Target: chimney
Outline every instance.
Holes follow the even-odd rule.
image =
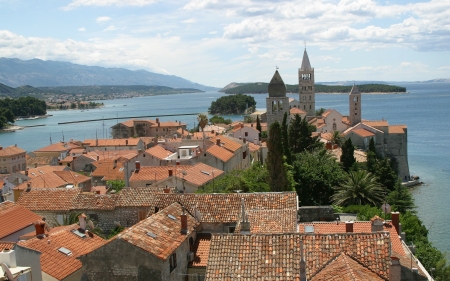
[[[241,128],[244,128],[244,124],[241,124]]]
[[[178,159],[176,162],[177,167],[178,166],[180,165],[180,161]]]
[[[114,163],[113,168],[115,169],[117,166],[117,159],[113,161],[115,162]]]
[[[128,146],[128,140],[125,140],[125,145]]]
[[[45,233],[46,226],[46,222],[44,220],[41,220],[34,222],[35,230],[36,237],[41,238],[43,238]]]
[[[375,217],[371,219],[371,230],[372,232],[376,232],[383,231],[384,223],[384,222],[380,217],[376,216]]]
[[[243,143],[245,144],[247,142],[246,138],[243,138]]]
[[[183,212],[180,216],[181,224],[181,233],[186,235],[188,231],[188,227],[187,216],[184,206],[183,208]]]
[[[220,138],[217,138],[216,141],[216,145],[220,146],[221,145],[221,141]]]
[[[25,176],[28,176],[29,170],[29,169],[28,167],[25,171]]]
[[[300,244],[301,257],[300,266],[300,281],[307,281],[306,272],[306,263],[304,259],[303,250],[303,241],[301,241]]]
[[[252,122],[251,127],[253,127],[253,123]]]
[[[345,223],[346,229],[346,233],[351,233],[353,232],[353,228],[354,222],[352,221],[348,221],[346,222]]]
[[[140,170],[140,161],[135,161],[135,172],[139,172]]]
[[[156,123],[159,123],[159,118],[156,118]]]
[[[27,186],[26,192],[29,192],[31,189],[31,182],[29,182],[28,181]]]
[[[391,212],[392,225],[394,226],[396,230],[398,235],[400,235],[399,221],[399,217],[400,213],[398,212]]]
[[[169,188],[166,186],[163,190],[163,192],[168,194],[169,192],[170,194],[170,188]]]
[[[181,125],[181,121],[179,121],[179,125]]]
[[[214,134],[214,130],[211,130],[211,134]]]
[[[78,216],[80,228],[84,231],[86,231],[86,220],[87,216],[83,213]]]
[[[34,167],[37,168],[38,167],[38,163],[36,163],[38,162],[34,163]]]
[[[4,147],[0,146],[0,150],[4,149],[2,148]]]
[[[169,169],[168,172],[169,177],[173,176],[173,170],[171,169]]]
[[[401,265],[398,257],[391,257],[390,267],[389,274],[389,281],[400,281],[401,279]]]
[[[250,234],[250,223],[248,220],[248,215],[245,210],[245,199],[243,198],[241,198],[241,223],[240,221],[241,229],[241,234]]]

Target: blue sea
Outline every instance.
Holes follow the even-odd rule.
[[[396,85],[407,87],[408,94],[362,95],[362,119],[378,120],[385,119],[391,124],[406,124],[408,128],[408,140],[409,162],[411,174],[418,175],[425,184],[412,190],[419,216],[430,231],[429,238],[440,251],[450,252],[450,225],[448,221],[450,212],[450,163],[450,122],[446,121],[450,106],[450,83],[397,83]],[[29,152],[50,144],[50,139],[54,142],[72,139],[82,140],[96,138],[107,138],[110,134],[110,127],[130,116],[154,116],[193,113],[193,115],[164,117],[160,120],[177,120],[187,123],[190,129],[196,124],[196,113],[206,113],[211,102],[222,96],[220,92],[205,92],[201,93],[155,96],[101,101],[106,105],[99,109],[84,110],[49,111],[53,116],[42,119],[17,121],[17,124],[26,126],[42,124],[46,126],[29,128],[11,133],[0,133],[0,145],[7,146],[16,144]],[[317,94],[316,99],[316,108],[333,108],[345,115],[348,114],[348,96],[344,94]],[[116,118],[113,120],[65,125],[57,125],[61,122],[101,118]],[[257,102],[257,108],[264,109],[266,94],[253,95]],[[234,120],[242,119],[242,116],[225,116]],[[297,94],[288,96],[298,99]]]

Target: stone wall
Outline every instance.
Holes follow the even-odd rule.
[[[302,206],[304,207],[299,207],[298,211],[298,215],[300,219],[300,222],[327,221],[332,221],[335,219],[334,212],[332,206]]]

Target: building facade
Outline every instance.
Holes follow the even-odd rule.
[[[8,174],[26,170],[26,151],[16,146],[11,146],[4,148],[0,145],[0,174]]]
[[[286,114],[287,112],[289,120],[289,99],[286,95],[286,86],[281,77],[277,69],[268,86],[268,95],[270,95],[266,98],[267,120],[267,126],[269,131],[271,125],[276,121],[281,124],[283,120],[285,112]]]
[[[314,70],[311,66],[308,55],[305,48],[301,67],[298,71],[299,85],[299,95],[300,109],[301,109],[307,112],[307,116],[315,116],[315,88],[314,84],[315,80],[314,75]]]

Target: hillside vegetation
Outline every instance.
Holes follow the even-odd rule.
[[[44,115],[46,114],[46,103],[40,100],[33,97],[22,97],[17,99],[10,99],[8,98],[4,99],[0,99],[0,129],[4,127],[9,123],[14,123],[16,116]]]
[[[229,94],[244,94],[248,93],[259,94],[264,94],[268,92],[268,83],[246,83],[248,84],[239,85],[235,87],[222,89],[219,91]],[[399,92],[406,92],[406,88],[392,85],[380,84],[365,84],[361,85],[357,85],[359,89],[362,93],[367,93],[380,92],[384,93]],[[352,86],[328,85],[315,84],[316,93],[350,93]],[[298,85],[292,85],[286,84],[288,94],[289,93],[298,93]]]

